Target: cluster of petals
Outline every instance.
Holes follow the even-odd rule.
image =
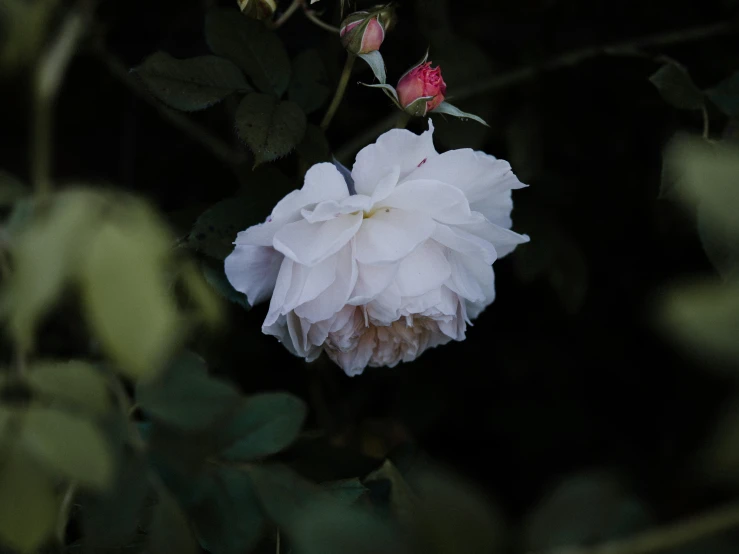
[[[464,339],[467,326],[495,299],[493,263],[529,238],[511,231],[512,190],[523,187],[507,162],[466,148],[438,154],[432,142],[433,124],[428,130],[420,135],[397,129],[388,132],[358,154],[350,176],[329,162],[315,165],[306,174],[303,187],[282,198],[266,221],[237,234],[234,251],[225,261],[225,273],[235,289],[246,294],[251,305],[271,300],[262,331],[278,338],[291,352],[311,362],[324,352],[349,375],[359,374],[368,366],[390,366],[413,360],[429,348]]]

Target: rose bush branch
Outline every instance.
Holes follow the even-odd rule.
[[[323,130],[326,130],[329,126],[344,96],[351,74],[356,56],[349,54],[347,57],[338,85],[331,103],[320,125]]]
[[[739,527],[739,505],[733,505],[715,510],[692,518],[638,534],[632,537],[588,547],[572,546],[538,552],[534,554],[650,554],[664,551],[678,547]]]

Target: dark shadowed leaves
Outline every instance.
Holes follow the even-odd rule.
[[[417,514],[419,502],[415,493],[408,484],[402,475],[391,461],[386,460],[381,467],[368,475],[363,481],[368,484],[373,482],[386,481],[390,486],[390,507],[393,513],[398,520],[405,523],[410,523]]]
[[[221,433],[219,438],[225,446],[225,450],[220,454],[223,458],[233,461],[247,461],[275,454],[288,446],[296,439],[305,419],[307,411],[305,403],[295,396],[285,393],[265,393],[251,396],[245,400]]]
[[[205,280],[212,288],[217,293],[229,301],[239,305],[247,309],[251,307],[248,302],[246,295],[235,290],[228,280],[225,274],[222,263],[217,263],[207,260],[199,260],[199,266]]]
[[[137,402],[148,415],[167,424],[186,431],[202,430],[212,424],[236,406],[240,399],[238,391],[232,386],[224,381],[209,376],[203,360],[195,354],[186,352],[154,379],[138,382],[136,392]]]
[[[204,56],[187,59],[177,59],[164,52],[158,52],[148,57],[140,66],[133,70],[142,80],[150,92],[160,100],[176,110],[193,111],[205,109],[217,103],[233,92],[247,92],[251,90],[240,69],[230,61],[216,56]]]
[[[297,55],[293,61],[293,69],[292,76],[288,90],[288,98],[300,106],[306,114],[312,113],[321,107],[326,101],[331,92],[324,64],[317,50],[311,49],[304,51]]]
[[[249,147],[255,155],[256,165],[277,159],[286,155],[298,145],[304,137],[306,128],[306,115],[299,106],[293,102],[287,101],[280,101],[272,95],[254,93],[246,96],[240,104],[236,113],[236,127],[238,135]]]
[[[322,485],[326,492],[341,503],[349,504],[353,503],[363,496],[367,489],[358,478],[352,478],[326,483]]]
[[[304,138],[297,147],[297,153],[299,157],[300,169],[300,174],[304,175],[310,167],[318,163],[332,161],[331,149],[324,131],[316,125],[308,124]]]
[[[327,501],[331,499],[320,487],[306,480],[287,467],[279,464],[263,465],[253,465],[249,470],[249,475],[254,485],[255,490],[266,513],[275,523],[286,530],[291,531],[298,520],[305,516],[305,512],[317,501],[323,499]]]
[[[575,475],[565,480],[555,487],[528,515],[525,525],[525,539],[527,549],[536,550],[561,547],[567,545],[587,544],[624,537],[642,530],[650,524],[650,518],[643,503],[631,494],[615,476],[606,472],[590,472]]]
[[[289,57],[278,35],[270,31],[260,22],[244,16],[234,9],[215,9],[207,14],[205,26],[206,40],[213,53],[230,59],[245,72],[259,90],[281,96],[287,89],[290,79],[291,70]]]
[[[704,94],[693,82],[689,74],[684,68],[672,63],[667,63],[654,73],[649,80],[657,89],[664,100],[672,106],[679,109],[694,110],[700,110],[704,105]]]
[[[25,196],[29,192],[29,188],[19,179],[14,175],[5,171],[0,171],[0,207],[8,206]]]
[[[739,72],[736,72],[716,86],[706,91],[706,93],[712,102],[726,114],[732,117],[739,116]]]
[[[225,467],[219,467],[207,476],[203,492],[203,499],[188,512],[191,518],[201,545],[213,554],[242,554],[249,551],[260,538],[264,521],[259,501],[254,491],[251,480],[245,472]]]
[[[155,507],[148,536],[148,546],[147,551],[151,554],[168,554],[172,553],[191,554],[196,554],[200,551],[195,540],[186,516],[176,500],[163,486],[158,486],[157,491],[158,501]]]

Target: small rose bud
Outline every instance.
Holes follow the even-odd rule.
[[[239,7],[244,14],[250,17],[260,20],[271,18],[277,7],[276,0],[238,0]]]
[[[441,67],[431,68],[431,62],[424,62],[413,68],[401,77],[396,89],[401,106],[410,114],[416,116],[424,116],[428,112],[433,110],[444,101],[446,93],[446,84],[441,76]],[[426,101],[419,100],[426,97]]]
[[[379,49],[384,39],[386,27],[382,13],[370,12],[362,11],[351,14],[342,22],[340,30],[340,35],[343,46],[351,53],[355,55],[368,54]]]

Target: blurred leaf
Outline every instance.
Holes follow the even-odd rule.
[[[247,309],[251,308],[247,300],[246,295],[235,290],[228,280],[221,263],[216,264],[205,260],[201,260],[198,265],[207,283],[219,294],[229,301],[239,305]]]
[[[624,537],[642,530],[649,526],[650,518],[643,504],[626,490],[614,476],[605,472],[589,472],[575,475],[566,479],[559,484],[529,513],[525,526],[526,549],[541,550],[572,545],[590,544]]]
[[[106,378],[94,367],[82,361],[73,360],[68,362],[55,362],[47,361],[34,363],[28,374],[28,381],[35,392],[50,399],[75,406],[99,414],[105,414],[111,406]]]
[[[249,472],[254,488],[267,515],[280,527],[290,532],[298,520],[305,515],[305,511],[314,503],[322,499],[329,500],[330,498],[321,488],[301,477],[296,472],[283,465],[273,464],[251,465]]]
[[[264,522],[259,501],[256,496],[249,476],[245,473],[232,468],[220,467],[209,476],[204,500],[189,511],[202,546],[214,554],[242,554],[249,551],[260,538]]]
[[[272,455],[286,448],[297,438],[306,416],[307,408],[304,402],[291,394],[277,392],[259,394],[248,397],[219,435],[219,439],[227,446],[221,454],[223,458],[232,461],[248,461]]]
[[[163,265],[165,252],[161,248],[162,238],[154,227],[141,221],[128,221],[129,227],[124,228],[111,224],[103,226],[91,241],[82,272],[82,289],[86,313],[93,330],[108,353],[128,376],[137,378],[159,371],[178,339],[179,323],[173,296],[167,285]]]
[[[666,323],[679,340],[688,350],[695,351],[706,356],[719,358],[734,363],[739,362],[739,283],[734,282],[726,285],[704,284],[680,287],[672,290],[665,302],[664,315]]]
[[[21,443],[26,451],[48,467],[68,479],[93,488],[99,489],[109,486],[114,474],[114,460],[108,443],[99,428],[92,422],[59,410],[36,406],[32,406],[26,410],[23,416],[21,438]]]
[[[157,491],[158,501],[154,509],[154,513],[148,537],[148,544],[147,553],[152,554],[168,554],[172,553],[183,554],[198,554],[200,551],[194,538],[187,519],[177,502],[165,488],[160,486]]]
[[[0,541],[22,552],[34,552],[47,541],[54,530],[57,519],[58,505],[53,484],[45,473],[39,470],[32,460],[27,459],[19,448],[10,448],[6,451],[0,470],[0,496],[3,500],[0,504]]]
[[[290,80],[290,61],[282,42],[276,33],[269,31],[262,23],[244,16],[236,10],[228,9],[214,9],[207,14],[205,26],[206,39],[210,48],[215,54],[226,57],[238,65],[262,92],[272,93],[279,97],[286,91]]]
[[[236,113],[236,129],[240,137],[249,147],[255,155],[255,165],[280,158],[286,155],[296,147],[303,139],[306,129],[306,116],[299,106],[293,102],[287,101],[280,101],[272,95],[254,93],[246,96],[241,102]]]
[[[223,312],[222,305],[219,298],[214,294],[213,287],[208,283],[195,263],[188,261],[182,265],[181,277],[185,288],[203,320],[209,326],[214,327],[221,323],[223,319]]]
[[[8,206],[12,204],[29,193],[29,187],[15,176],[5,171],[0,170],[0,207]]]
[[[9,327],[21,350],[29,349],[33,339],[33,331],[38,319],[50,309],[77,268],[81,252],[79,245],[84,244],[92,232],[102,204],[101,196],[85,191],[69,191],[57,196],[47,212],[40,216],[17,237],[13,251],[15,269],[4,292],[3,310],[9,321]]]
[[[419,513],[418,530],[425,545],[424,552],[437,552],[441,554],[487,554],[501,550],[503,526],[499,515],[479,492],[475,491],[472,486],[447,474],[424,472],[412,482],[419,495]]]
[[[4,230],[9,236],[13,237],[21,234],[28,226],[32,219],[34,211],[34,202],[32,197],[25,197],[19,199],[15,202],[9,215],[4,223]]]
[[[322,484],[323,488],[335,499],[342,503],[351,504],[357,501],[368,490],[358,478],[351,478]]]
[[[739,277],[739,236],[727,230],[726,222],[713,219],[700,206],[697,212],[697,228],[703,249],[713,265],[726,281]]]
[[[387,523],[367,512],[356,508],[332,502],[328,503],[318,502],[308,506],[292,528],[291,536],[296,551],[302,554],[400,554],[408,552],[400,540]]]
[[[703,108],[704,104],[704,94],[693,82],[689,74],[684,68],[672,63],[666,63],[651,76],[649,80],[657,89],[664,100],[672,106],[679,109],[692,110],[699,110]]]
[[[138,382],[136,389],[136,400],[142,409],[153,418],[186,431],[202,430],[213,424],[236,406],[241,398],[239,392],[231,385],[224,381],[209,376],[204,361],[193,353],[185,352],[172,362],[168,368],[153,379]]]
[[[739,397],[730,399],[720,413],[717,424],[712,431],[706,447],[698,456],[698,462],[701,471],[712,484],[739,486]]]
[[[213,205],[200,216],[195,223],[187,239],[188,246],[222,262],[229,255],[234,248],[233,243],[238,233],[255,224],[264,220],[268,214],[262,215],[257,212],[255,203],[251,198],[243,196],[224,199]],[[222,263],[217,266],[222,269]]]
[[[386,460],[380,468],[371,473],[364,479],[364,483],[369,483],[377,481],[388,481],[391,486],[390,506],[395,516],[402,522],[408,523],[412,521],[417,513],[419,500],[417,496],[397,469],[390,460]]]
[[[287,94],[289,99],[301,107],[306,114],[311,114],[322,106],[326,101],[331,93],[331,89],[328,85],[328,80],[326,69],[318,51],[314,49],[307,49],[297,55],[293,61],[293,69],[292,76]]]
[[[29,2],[25,0],[3,0],[0,4],[0,27],[2,31],[0,38],[0,70],[13,71],[33,61],[44,42],[48,25],[53,19],[55,0]]]
[[[146,457],[130,448],[125,448],[118,457],[117,472],[109,488],[100,492],[83,494],[78,500],[81,506],[81,513],[83,536],[83,543],[87,549],[120,548],[136,540],[146,498],[151,489],[147,474],[149,467]]]
[[[727,233],[739,237],[739,220],[736,216],[739,205],[739,149],[732,145],[712,144],[698,138],[678,137],[671,142],[665,153],[665,163],[670,165],[675,173],[682,176],[680,192],[685,200],[692,204],[700,205],[700,208],[706,210],[705,217],[724,227]]]
[[[141,78],[150,92],[161,101],[173,108],[184,111],[193,111],[205,109],[219,102],[233,92],[248,92],[252,90],[237,66],[225,59],[217,56],[203,56],[187,59],[175,59],[167,53],[159,51],[151,55],[139,66],[132,70]]]
[[[706,93],[712,102],[723,112],[727,115],[732,117],[739,116],[739,72],[736,72],[716,86],[706,91]]]

